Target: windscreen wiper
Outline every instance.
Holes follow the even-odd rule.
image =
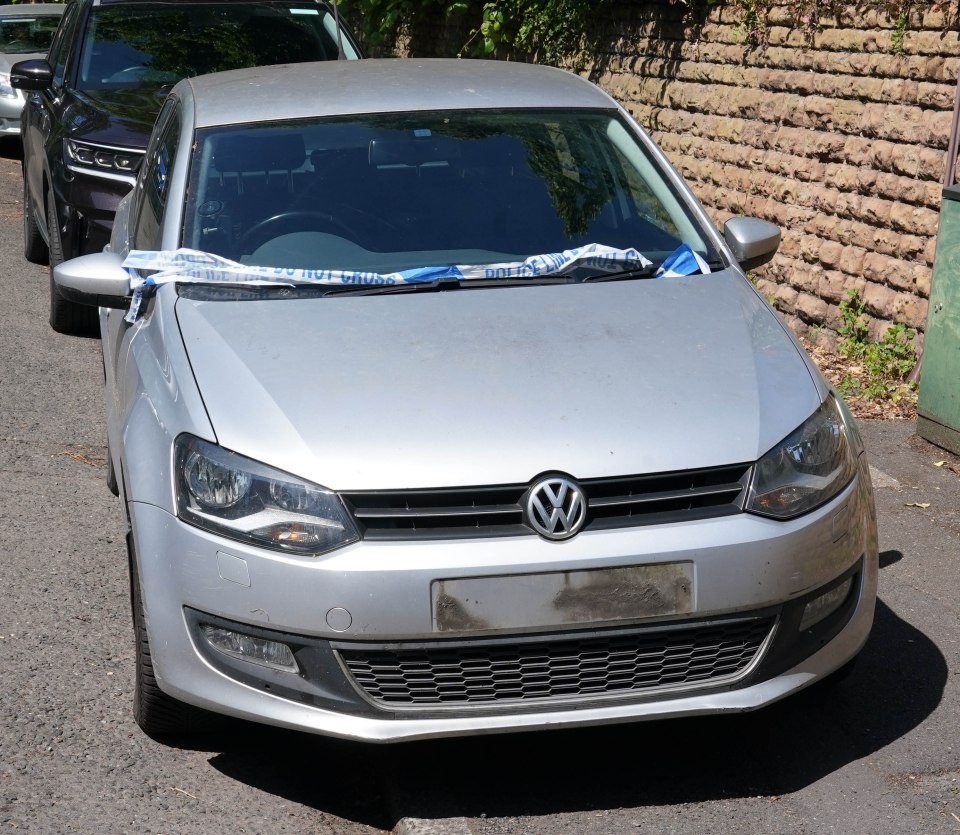
[[[451,276],[439,278],[433,281],[369,285],[344,285],[325,288],[324,295],[380,295],[419,292],[441,292],[450,290],[525,286],[549,284],[571,284],[570,276],[563,275],[519,278],[460,279]]]
[[[613,272],[597,273],[586,277],[581,280],[581,283],[595,283],[600,282],[647,278],[655,276],[660,267],[656,262],[643,267],[635,268]]]

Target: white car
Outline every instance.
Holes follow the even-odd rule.
[[[21,132],[21,114],[24,104],[23,92],[10,85],[10,69],[14,63],[27,59],[45,57],[66,5],[54,4],[32,3],[0,6],[0,136],[19,136]]]
[[[100,305],[112,473],[127,514],[137,661],[137,720],[153,736],[180,734],[203,721],[196,708],[338,737],[378,741],[587,725],[760,708],[847,667],[866,641],[874,615],[878,554],[872,490],[861,440],[846,408],[743,273],[774,255],[780,230],[758,219],[733,218],[720,235],[662,154],[615,101],[584,79],[560,70],[505,62],[366,60],[240,70],[181,81],[161,111],[134,191],[121,203],[109,251],[65,262],[54,270],[60,293],[77,302]]]

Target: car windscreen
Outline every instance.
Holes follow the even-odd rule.
[[[203,129],[198,132],[184,221],[183,246],[219,255],[244,264],[292,268],[386,272],[443,264],[491,264],[596,244],[611,248],[636,250],[657,263],[685,244],[709,261],[717,259],[712,248],[658,166],[617,112],[573,110],[471,110],[369,115]]]
[[[59,15],[25,15],[16,17],[0,17],[0,53],[14,54],[46,53],[59,22]]]
[[[76,89],[87,92],[172,84],[184,77],[245,67],[337,59],[338,53],[335,17],[323,7],[310,2],[294,2],[281,5],[251,2],[191,3],[180,4],[127,4],[95,7],[85,33],[77,76]],[[345,37],[342,41],[347,58],[358,57]]]

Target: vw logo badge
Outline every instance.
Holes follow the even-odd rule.
[[[586,502],[581,490],[572,480],[559,476],[552,476],[537,480],[530,489],[526,503],[526,512],[529,523],[538,534],[549,540],[560,540],[570,538],[580,531],[586,520]]]

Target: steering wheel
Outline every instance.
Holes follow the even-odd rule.
[[[327,213],[301,210],[287,210],[268,217],[256,223],[243,233],[238,242],[241,252],[252,252],[268,241],[281,235],[302,231],[321,231],[325,228],[333,230],[350,240],[354,238],[353,230],[342,221]]]
[[[119,82],[127,80],[134,80],[140,77],[146,72],[146,68],[142,66],[136,65],[119,70],[113,73],[104,80],[108,82]]]
[[[127,67],[112,74],[104,80],[109,83],[119,83],[133,81],[141,81],[174,83],[181,78],[177,73],[167,70],[157,69],[138,65]]]

